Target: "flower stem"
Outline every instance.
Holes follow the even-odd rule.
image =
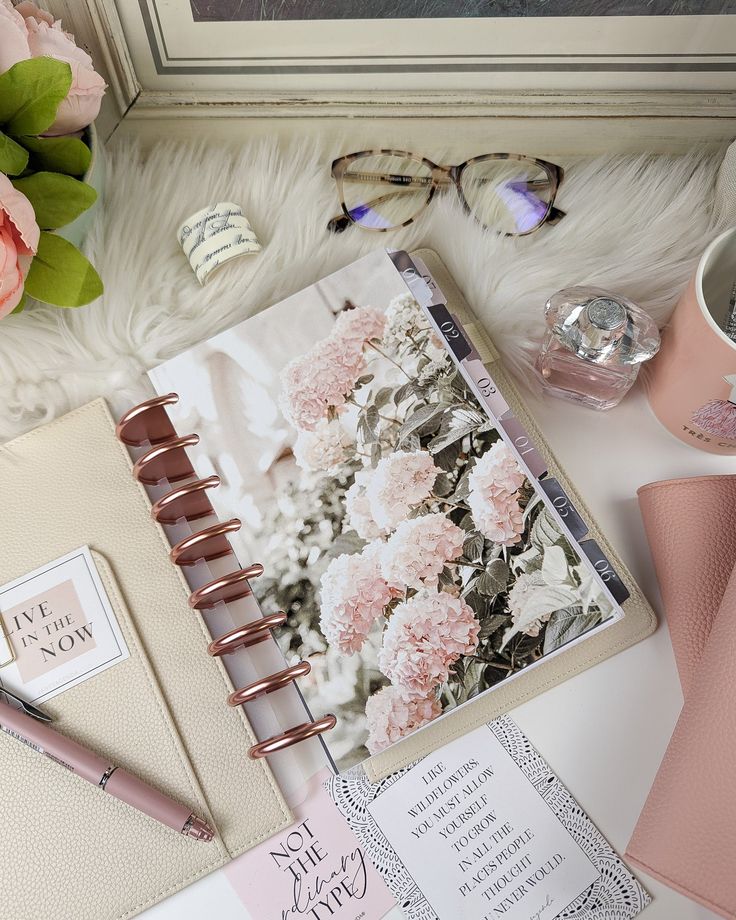
[[[401,365],[387,354],[381,349],[370,341],[369,340],[366,344],[380,355],[390,362],[403,373],[409,382],[416,382],[415,378],[411,377]]]

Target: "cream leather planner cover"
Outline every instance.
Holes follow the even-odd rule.
[[[423,260],[446,298],[449,311],[458,318],[471,337],[495,383],[545,459],[551,476],[557,478],[588,525],[589,531],[615,569],[630,595],[624,604],[625,616],[605,629],[564,650],[557,656],[545,660],[533,669],[522,671],[513,680],[499,685],[487,693],[466,704],[462,708],[372,757],[365,764],[367,776],[376,781],[420,758],[451,740],[493,719],[542,692],[650,635],[656,629],[656,616],[625,564],[597,526],[585,503],[549,449],[541,432],[503,366],[499,355],[481,324],[477,322],[459,287],[437,254],[430,250],[419,250],[411,254]]]
[[[42,704],[61,732],[137,774],[212,823],[218,836],[207,845],[185,838],[90,785],[0,732],[0,808],[3,848],[0,876],[0,913],[11,920],[124,920],[218,867],[290,823],[291,817],[265,760],[250,760],[246,753],[255,738],[242,710],[225,705],[232,684],[220,662],[205,653],[209,638],[200,617],[187,604],[188,588],[179,570],[171,564],[165,535],[151,517],[149,499],[132,475],[128,453],[117,440],[106,404],[100,399],[0,448],[0,585],[5,585],[86,544],[90,550],[129,652],[129,658]]]

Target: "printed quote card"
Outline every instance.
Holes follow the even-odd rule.
[[[4,686],[31,703],[42,703],[128,658],[129,653],[89,548],[82,547],[0,588],[0,616],[4,628],[3,647],[0,651],[0,662],[7,662],[0,669],[0,689]]]
[[[578,920],[631,920],[649,903],[649,897],[511,718],[502,717],[469,733],[418,762],[376,784],[371,784],[360,766],[330,779],[326,787],[410,920],[546,920],[569,917]]]
[[[288,802],[296,819],[294,824],[227,865],[224,871],[253,920],[381,920],[396,903],[388,888],[365,854],[364,848],[335,808],[325,789],[324,783],[331,774],[327,768],[312,777]]]

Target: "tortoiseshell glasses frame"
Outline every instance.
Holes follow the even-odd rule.
[[[371,149],[348,154],[335,159],[332,164],[331,173],[336,182],[342,213],[332,218],[327,225],[328,230],[339,233],[345,231],[352,223],[363,229],[378,232],[386,232],[410,225],[430,204],[438,190],[454,187],[465,212],[475,218],[484,227],[492,229],[475,215],[463,192],[462,177],[465,170],[479,163],[489,161],[515,161],[537,167],[546,177],[527,182],[527,188],[544,188],[549,197],[546,211],[532,228],[516,232],[501,232],[506,236],[525,236],[535,232],[546,223],[555,223],[566,214],[555,206],[555,198],[564,174],[562,167],[547,161],[513,153],[493,153],[477,156],[457,165],[441,165],[411,152],[392,149]],[[400,190],[409,190],[422,187],[427,189],[427,200],[408,220],[386,227],[367,226],[356,219],[345,201],[344,183],[350,180],[398,186],[396,190],[365,204],[375,205],[401,194]],[[429,171],[429,175],[416,176],[405,174],[382,172],[365,172],[347,173],[350,163],[369,156],[395,156],[421,164]]]

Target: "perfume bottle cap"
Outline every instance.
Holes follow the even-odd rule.
[[[613,363],[617,365],[631,365],[641,363],[654,355],[659,348],[659,332],[653,320],[633,302],[622,296],[598,288],[581,286],[561,290],[551,297],[545,308],[547,322],[552,333],[562,346],[582,359],[596,363]]]

